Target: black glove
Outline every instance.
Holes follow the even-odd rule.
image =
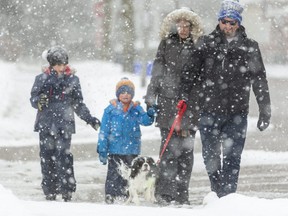
[[[270,115],[266,115],[266,114],[260,112],[259,117],[257,124],[258,129],[261,131],[263,131],[269,126],[270,122]]]
[[[96,117],[93,117],[93,118],[90,124],[94,130],[95,129],[97,131],[101,125],[100,119],[99,121]]]
[[[43,109],[43,107],[48,107],[49,101],[49,99],[46,94],[42,93],[39,95],[38,104],[38,108],[41,112]]]

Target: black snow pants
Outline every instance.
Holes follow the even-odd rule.
[[[42,182],[41,186],[45,195],[52,194],[54,195],[59,194],[67,194],[76,191],[76,181],[74,175],[73,160],[73,156],[70,151],[71,141],[71,135],[69,134],[57,133],[59,134],[54,135],[44,132],[39,132],[40,140],[40,156],[41,162]]]
[[[190,132],[188,136],[182,136],[178,135],[174,132],[162,157],[159,166],[160,171],[158,179],[156,183],[156,192],[155,190],[156,199],[165,197],[169,196],[171,201],[175,200],[177,202],[181,204],[189,203],[189,186],[194,160],[194,155],[193,151],[194,149],[195,131],[188,131]],[[160,128],[161,136],[161,145],[160,152],[161,152],[166,141],[166,139],[169,133],[169,130],[165,128]]]
[[[119,155],[113,154],[108,156],[108,168],[106,180],[105,185],[105,196],[110,195],[114,198],[124,199],[124,200],[129,197],[128,190],[128,181],[122,177],[118,170],[120,165],[118,164],[123,163],[130,167],[133,159],[138,156],[136,155]]]

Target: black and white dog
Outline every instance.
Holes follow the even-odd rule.
[[[156,202],[154,192],[155,194],[155,184],[158,174],[158,168],[153,158],[144,156],[137,156],[132,162],[131,167],[128,167],[122,164],[120,166],[120,171],[123,178],[127,179],[128,185],[129,197],[126,202],[127,204],[131,202],[135,203],[136,205],[140,204],[139,196],[144,196],[145,201],[152,203]]]

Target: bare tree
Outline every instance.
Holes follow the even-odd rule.
[[[141,58],[142,65],[141,80],[141,85],[143,88],[146,84],[146,72],[147,68],[146,66],[148,62],[148,58],[149,40],[149,36],[151,32],[151,14],[149,13],[151,9],[151,0],[145,0],[144,10],[143,23],[142,21],[143,37],[143,44]]]
[[[121,19],[123,30],[122,34],[123,36],[123,57],[124,57],[123,61],[123,65],[124,71],[131,72],[133,72],[133,68],[135,51],[134,43],[135,41],[135,34],[134,19],[134,15],[133,0],[122,0],[121,17],[120,21]]]
[[[93,56],[94,47],[91,45],[95,44],[94,39],[95,41],[94,35],[95,29],[90,27],[93,22],[93,12],[92,1],[85,1],[85,2],[74,0],[67,1],[47,0],[30,0],[29,2],[25,1],[11,0],[1,0],[0,5],[0,10],[1,32],[0,42],[2,45],[2,51],[0,55],[1,58],[11,60],[16,60],[22,57],[32,59],[41,55],[42,51],[48,47],[56,44],[65,46],[74,57],[85,58]]]
[[[275,2],[273,1],[264,0],[263,3],[263,7],[262,7],[265,18],[271,22],[270,35],[271,39],[269,44],[267,45],[270,47],[269,50],[266,55],[270,56],[272,62],[281,63],[288,63],[288,14],[287,16],[288,2],[285,0],[279,0]]]
[[[19,57],[22,47],[22,45],[17,34],[15,34],[15,29],[19,30],[21,27],[20,20],[23,13],[23,11],[18,7],[16,2],[7,0],[1,0],[0,5],[0,15],[1,13],[0,20],[1,24],[0,33],[0,45],[1,49],[0,58],[10,61],[15,61]]]
[[[96,27],[95,31],[96,33],[96,48],[98,51],[99,55],[102,60],[111,60],[113,55],[111,44],[111,33],[112,13],[112,1],[110,0],[104,0],[106,1],[101,0],[95,4]]]

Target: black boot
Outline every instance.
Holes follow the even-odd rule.
[[[56,200],[56,194],[50,194],[46,195],[46,200],[52,201]]]
[[[72,193],[71,192],[67,192],[69,193],[62,194],[62,198],[64,201],[65,202],[70,202],[72,199]]]
[[[105,196],[105,202],[108,204],[113,204],[114,202],[114,197],[112,195],[108,194]]]
[[[165,195],[160,195],[156,196],[157,203],[161,206],[166,206],[170,205],[173,200],[174,200],[172,196],[164,194]]]

